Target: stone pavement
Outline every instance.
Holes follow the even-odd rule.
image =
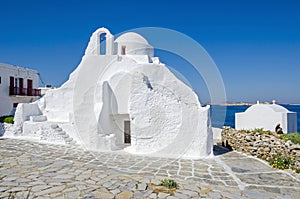
[[[118,198],[237,198],[300,198],[300,179],[299,175],[291,172],[275,170],[260,160],[235,152],[229,152],[212,158],[197,160],[171,159],[137,156],[121,153],[109,153],[85,151],[78,146],[56,145],[45,144],[15,139],[0,139],[0,198]],[[171,195],[162,192],[156,193],[149,189],[150,183],[157,184],[166,177],[176,180],[180,187]]]

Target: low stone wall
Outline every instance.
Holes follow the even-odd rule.
[[[295,144],[290,141],[285,141],[279,138],[279,135],[271,132],[267,132],[238,130],[233,129],[229,127],[224,127],[222,131],[222,145],[227,148],[257,157],[262,159],[268,161],[272,158],[272,155],[280,154],[286,154],[290,157],[293,157],[295,160],[295,164],[294,168],[300,169],[300,144]]]

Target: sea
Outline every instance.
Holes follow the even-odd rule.
[[[215,105],[211,105],[211,118],[212,126],[214,127],[221,128],[224,126],[230,126],[234,128],[235,128],[235,113],[242,112],[243,112],[250,107],[245,105],[241,106],[231,106]],[[282,106],[286,108],[290,111],[297,112],[297,121],[298,130],[296,131],[300,132],[300,105],[293,105],[279,104]]]

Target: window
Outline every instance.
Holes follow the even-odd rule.
[[[102,33],[101,35],[100,33],[100,55],[105,55],[106,53],[106,33]]]

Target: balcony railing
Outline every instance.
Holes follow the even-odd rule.
[[[14,87],[10,87],[9,90],[9,95],[13,95],[28,96],[41,96],[41,89],[36,89],[24,88]]]

